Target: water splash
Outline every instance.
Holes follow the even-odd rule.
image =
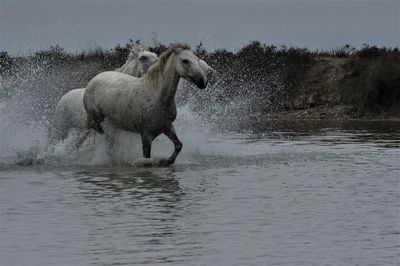
[[[118,132],[113,137],[114,141],[111,147],[107,136],[92,135],[78,149],[77,144],[81,135],[72,131],[66,139],[58,143],[52,143],[48,135],[52,122],[55,106],[63,94],[76,87],[83,87],[89,78],[91,72],[94,77],[96,71],[101,70],[96,63],[43,60],[36,57],[22,58],[14,64],[15,69],[5,72],[1,72],[0,119],[1,148],[0,153],[0,165],[11,164],[31,165],[36,164],[85,165],[118,164],[130,164],[142,157],[142,147],[140,137],[136,134],[122,131]],[[178,117],[175,124],[178,135],[184,144],[184,148],[178,159],[196,154],[201,146],[207,141],[207,135],[211,127],[186,103],[181,105],[178,109]],[[164,136],[160,136],[153,143],[152,152],[155,157],[167,157],[173,152],[173,144]]]
[[[78,150],[76,144],[81,136],[76,132],[71,132],[67,139],[59,143],[51,143],[47,133],[51,127],[55,105],[64,93],[72,89],[85,86],[88,80],[101,70],[98,62],[40,60],[40,58],[33,57],[22,59],[14,65],[19,67],[7,73],[2,73],[0,86],[1,90],[0,99],[0,128],[1,138],[0,165],[14,163],[25,165],[42,163],[68,165],[129,164],[142,157],[141,141],[139,135],[122,131],[115,134],[112,148],[107,137],[98,135],[89,137]],[[206,90],[200,90],[188,84],[178,90],[177,96],[178,110],[178,116],[175,125],[178,135],[185,147],[178,158],[178,162],[195,160],[204,150],[209,138],[228,128],[237,128],[241,126],[239,118],[246,118],[247,114],[255,112],[266,104],[268,93],[261,97],[258,89],[254,89],[257,84],[253,82],[248,82],[245,77],[236,77],[233,72],[226,71],[218,75]],[[158,157],[167,157],[173,152],[173,144],[164,136],[160,136],[153,142],[152,155]],[[265,75],[270,80],[274,80],[276,75]],[[264,77],[260,84],[267,84]]]
[[[47,135],[51,125],[51,119],[44,116],[36,120],[25,118],[23,109],[13,108],[11,102],[0,104],[0,127],[1,141],[0,165],[9,164],[29,165],[36,164],[81,165],[103,165],[112,164],[116,165],[135,164],[142,158],[142,147],[140,135],[124,131],[115,131],[112,126],[105,123],[104,127],[106,132],[112,132],[106,135],[90,134],[80,147],[76,146],[83,134],[76,131],[71,131],[66,139],[56,143],[52,143]],[[207,143],[207,136],[211,128],[186,106],[178,108],[178,116],[175,124],[178,135],[185,146],[179,158],[184,157],[195,157],[199,152],[199,147]],[[173,152],[173,146],[169,139],[162,135],[155,139],[152,146],[152,153],[155,158],[167,157]],[[111,146],[109,138],[114,139]]]

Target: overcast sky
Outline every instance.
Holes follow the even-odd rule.
[[[226,48],[232,50],[239,48],[251,40],[258,40],[269,44],[305,47],[313,49],[329,49],[348,43],[359,48],[364,42],[373,45],[394,47],[399,46],[400,24],[400,0],[386,0],[364,1],[360,0],[340,1],[336,0],[300,1],[169,1],[64,1],[57,0],[49,1],[10,1],[0,0],[0,50],[6,50],[13,54],[19,54],[47,47],[58,43],[69,51],[78,51],[99,46],[106,48],[114,47],[117,43],[125,44],[129,38],[142,40],[144,44],[151,45],[154,32],[160,41],[167,44],[174,41],[186,42],[193,46],[201,41],[207,49]]]

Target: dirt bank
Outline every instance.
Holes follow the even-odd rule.
[[[258,112],[253,114],[254,117],[260,117],[264,119],[358,119],[381,119],[400,120],[400,59],[399,55],[386,55],[368,58],[364,58],[359,56],[351,56],[343,58],[337,57],[315,57],[298,86],[294,94],[288,97],[285,110],[275,110],[272,112]]]

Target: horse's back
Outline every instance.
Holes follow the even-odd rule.
[[[94,77],[88,84],[85,90],[83,100],[85,109],[87,113],[95,115],[100,112],[100,107],[102,104],[104,109],[105,105],[113,105],[116,103],[108,101],[122,100],[126,98],[127,90],[133,86],[138,83],[138,78],[122,73],[113,71],[109,71],[107,72],[103,72]]]
[[[86,117],[86,113],[83,104],[84,88],[76,89],[70,91],[64,95],[62,97],[56,106],[54,119],[53,123],[54,137],[61,139],[65,138],[67,133],[73,128],[79,130],[83,128]]]
[[[109,71],[101,73],[91,80],[85,90],[84,101],[85,109],[91,120],[96,121],[102,121],[105,117],[116,127],[133,131],[140,124],[143,117],[142,112],[149,104],[149,102],[152,98],[147,87],[143,86],[143,82],[139,79],[122,73]]]
[[[68,92],[64,95],[62,97],[59,103],[61,103],[75,106],[80,103],[83,98],[85,88],[78,88],[78,89],[74,89]]]
[[[131,87],[138,82],[138,78],[120,72],[112,71],[103,72],[94,77],[88,84],[85,91],[84,96],[84,101],[85,103],[91,100],[98,101],[94,98],[98,98],[108,94],[113,93],[117,91],[121,91]]]
[[[133,83],[137,82],[138,78],[129,75],[121,72],[113,71],[106,71],[108,72],[103,72],[95,76],[88,84],[86,88],[88,93],[92,90],[97,90],[105,88],[115,88],[117,89],[121,87],[127,86],[131,83]]]

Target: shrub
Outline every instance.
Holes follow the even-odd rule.
[[[345,45],[337,48],[331,49],[330,53],[328,53],[330,56],[342,58],[345,57],[347,57],[354,53],[355,50],[356,49],[348,44]]]
[[[368,72],[368,79],[367,83],[368,85],[367,106],[373,108],[378,108],[387,107],[392,105],[396,103],[400,103],[400,56],[391,56],[385,55],[378,59],[373,63],[369,65]]]
[[[8,52],[4,51],[1,51],[0,54],[0,74],[2,74],[10,70],[13,64],[13,59],[9,56]]]
[[[61,61],[65,60],[69,58],[69,56],[59,44],[55,44],[57,45],[51,46],[47,49],[41,50],[35,53],[34,56],[35,58],[39,60],[54,61]]]
[[[384,56],[388,56],[398,54],[398,52],[399,52],[397,48],[392,49],[383,47],[384,48],[379,48],[376,46],[370,46],[366,44],[364,44],[362,48],[354,53],[354,55],[359,57],[361,58],[370,59],[379,57]]]
[[[309,93],[309,90],[298,90],[303,85],[309,71],[318,60],[314,59],[319,56],[330,57],[348,57],[345,77],[340,81],[339,88],[335,89],[342,99],[340,103],[349,104],[367,109],[381,110],[400,102],[400,54],[397,48],[392,49],[363,46],[359,51],[348,45],[328,51],[312,51],[302,48],[268,45],[253,41],[236,52],[221,49],[208,53],[200,42],[195,48],[196,53],[218,71],[218,81],[208,89],[203,91],[188,88],[178,91],[177,100],[179,104],[190,103],[191,108],[208,118],[216,117],[221,118],[232,115],[282,110],[294,108],[292,100],[301,93]],[[51,114],[57,99],[68,90],[86,85],[89,80],[102,71],[112,70],[122,65],[127,58],[133,39],[123,46],[118,44],[112,50],[106,50],[99,47],[89,49],[76,54],[67,53],[59,44],[37,52],[30,56],[22,58],[12,57],[6,52],[0,52],[0,77],[5,80],[0,97],[8,97],[22,91],[38,109],[43,108],[43,101],[47,104],[46,114]],[[168,47],[157,41],[155,46],[148,49],[160,55]]]

